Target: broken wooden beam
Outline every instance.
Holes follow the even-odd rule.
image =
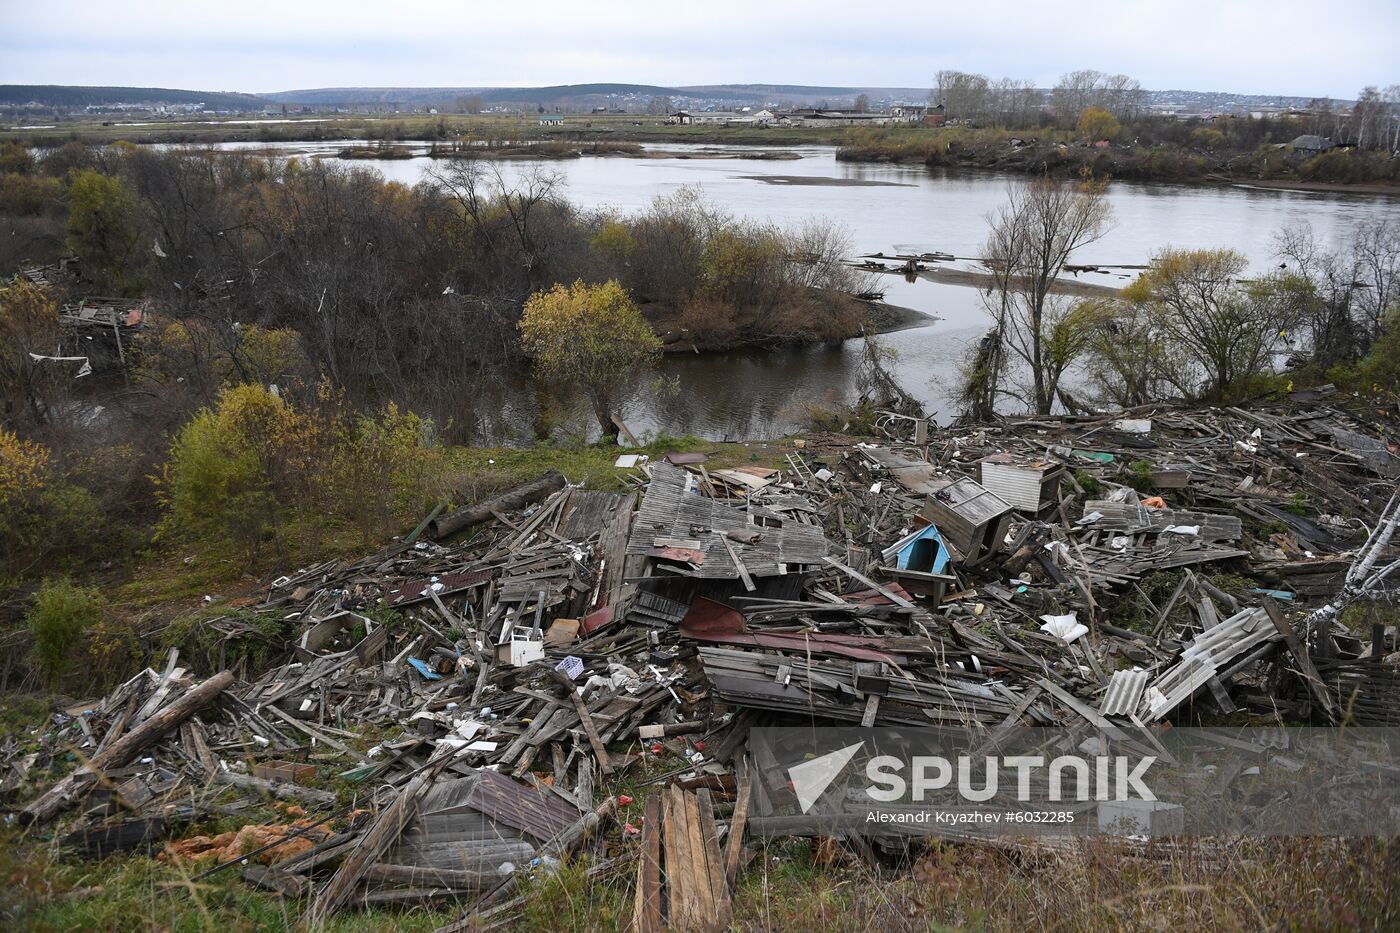
[[[88,761],[22,810],[23,819],[33,822],[44,822],[72,803],[85,778],[101,776],[104,769],[120,767],[128,763],[147,747],[180,725],[197,711],[217,697],[233,683],[234,678],[231,672],[223,671],[191,689],[137,726],[107,748],[94,754]]]
[[[428,535],[435,539],[444,538],[471,526],[493,519],[496,512],[516,511],[542,499],[565,486],[566,480],[563,474],[557,470],[552,470],[535,480],[502,494],[479,503],[433,519],[428,526]]]

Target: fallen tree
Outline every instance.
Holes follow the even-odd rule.
[[[566,482],[564,475],[556,470],[551,470],[539,478],[503,494],[434,519],[428,526],[428,535],[435,539],[445,538],[466,528],[493,519],[497,513],[518,510],[529,504],[536,502],[564,486]]]

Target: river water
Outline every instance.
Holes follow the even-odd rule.
[[[672,156],[656,158],[601,156],[543,162],[498,162],[505,178],[541,168],[561,175],[566,197],[581,207],[639,211],[658,196],[698,185],[710,201],[733,214],[786,226],[824,217],[846,227],[856,254],[937,252],[976,257],[987,230],[987,215],[1005,201],[1008,186],[1022,179],[993,173],[837,162],[834,147],[795,147],[797,159],[707,158],[705,145],[657,146]],[[1140,265],[1162,247],[1196,248],[1233,247],[1246,255],[1256,273],[1276,266],[1272,240],[1280,230],[1307,223],[1324,244],[1339,241],[1357,222],[1384,214],[1400,217],[1400,198],[1231,187],[1112,182],[1109,192],[1114,224],[1107,234],[1072,257],[1075,264]],[[625,417],[634,432],[688,433],[715,439],[776,437],[800,427],[808,404],[853,396],[861,341],[849,341],[840,347],[669,357],[663,366],[680,390],[666,393],[641,392]],[[899,354],[894,368],[904,387],[945,418],[953,416],[949,387],[966,344],[984,334],[989,323],[976,288],[886,275],[878,279],[888,301],[929,314],[929,323],[885,336]],[[513,387],[505,387],[489,415],[461,412],[488,433],[518,432],[527,421],[526,403]],[[411,185],[421,180],[440,162],[417,156],[408,160],[354,162]],[[284,152],[332,158],[342,144],[294,143],[275,147]],[[1120,287],[1136,273],[1084,273],[1084,280]],[[268,145],[248,143],[220,147],[266,149]],[[721,153],[743,156],[753,150],[727,148]]]

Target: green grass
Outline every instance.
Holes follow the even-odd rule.
[[[571,483],[582,484],[591,489],[620,490],[626,488],[622,478],[631,472],[613,465],[619,455],[631,453],[644,454],[656,460],[671,452],[705,452],[711,456],[706,468],[716,469],[758,462],[772,466],[780,459],[776,451],[781,442],[743,444],[711,442],[691,437],[658,437],[637,448],[621,448],[611,444],[564,446],[543,444],[528,448],[457,448],[452,453],[453,470],[460,474],[459,489],[465,493],[464,505],[536,478],[552,469],[560,470]]]
[[[307,905],[285,900],[244,883],[236,867],[202,881],[192,880],[197,870],[191,866],[174,866],[143,855],[117,855],[91,864],[61,857],[53,860],[47,851],[27,848],[18,853],[8,845],[0,859],[8,883],[0,897],[0,919],[10,929],[60,933],[79,930],[128,931],[170,931],[174,933],[233,933],[293,930]],[[456,918],[461,911],[451,906],[435,910],[343,912],[322,928],[327,931],[360,931],[383,930],[430,931]]]
[[[1400,895],[1390,883],[1397,854],[1391,841],[1302,840],[1187,845],[1184,851],[1160,850],[1138,859],[1109,840],[1090,843],[1063,854],[1003,851],[989,847],[934,843],[914,873],[909,866],[874,868],[851,858],[836,847],[795,840],[762,846],[741,875],[735,893],[732,929],[854,931],[893,929],[1059,930],[1182,929],[1393,929],[1400,920]],[[52,856],[48,847],[20,847],[9,837],[0,861],[7,884],[0,896],[0,919],[11,929],[43,931],[277,931],[294,929],[307,905],[283,900],[242,883],[235,869],[195,883],[195,869],[175,867],[143,856],[120,856],[89,864]],[[555,933],[623,930],[631,911],[632,870],[625,861],[614,872],[588,876],[589,861],[580,859],[523,885],[524,905],[508,929]],[[436,909],[344,911],[323,927],[329,931],[430,930],[459,916],[462,908],[451,905]]]

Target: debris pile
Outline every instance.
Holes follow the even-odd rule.
[[[4,786],[14,789],[42,757],[73,751],[83,765],[23,808],[37,822],[76,807],[72,841],[99,853],[160,840],[173,826],[213,814],[250,814],[269,796],[305,810],[286,832],[252,820],[242,837],[200,841],[213,852],[253,845],[208,869],[241,868],[251,883],[310,901],[313,920],[354,904],[461,900],[479,917],[510,910],[520,877],[591,844],[602,872],[635,857],[637,929],[710,928],[729,917],[731,885],[745,860],[745,831],[761,825],[769,800],[750,799],[747,729],[762,724],[971,725],[991,741],[1019,724],[1057,727],[1151,744],[1156,725],[1196,713],[1247,710],[1289,721],[1400,722],[1394,628],[1359,633],[1341,623],[1342,600],[1383,591],[1397,560],[1396,425],[1378,412],[1325,405],[1325,390],[1265,409],[1141,410],[1103,419],[1043,418],[940,431],[916,425],[917,444],[809,436],[774,468],[710,469],[702,455],[623,459],[621,493],[584,489],[553,473],[496,499],[428,520],[412,535],[358,561],[330,561],[274,580],[259,604],[206,623],[222,640],[265,639],[275,662],[253,670],[246,658],[211,677],[184,670],[176,652],[102,699],[57,716],[40,755],[12,764]],[[621,780],[660,791],[639,805],[615,792]],[[624,827],[622,849],[603,841],[614,821]]]

